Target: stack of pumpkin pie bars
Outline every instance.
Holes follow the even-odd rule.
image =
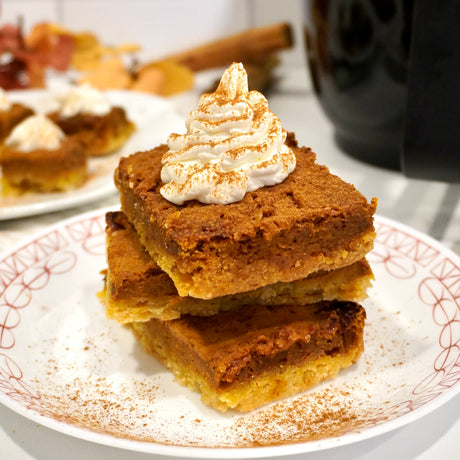
[[[202,401],[220,411],[231,409],[247,412],[271,402],[302,392],[355,363],[363,352],[363,332],[366,314],[359,302],[365,298],[374,278],[365,257],[373,246],[376,199],[369,201],[353,187],[316,162],[316,156],[309,148],[299,147],[293,134],[281,131],[281,143],[292,159],[282,159],[283,167],[295,165],[280,179],[254,187],[247,184],[246,177],[268,177],[265,173],[252,174],[253,156],[245,164],[238,156],[230,175],[227,161],[218,178],[204,169],[219,162],[196,152],[209,147],[238,134],[249,121],[258,133],[268,115],[275,118],[262,94],[247,90],[244,68],[238,63],[226,70],[216,93],[202,95],[199,108],[189,116],[186,135],[172,135],[166,144],[121,159],[115,174],[115,182],[120,194],[121,210],[106,213],[107,264],[104,299],[108,316],[129,327],[146,352],[154,356],[173,373],[177,381],[201,393]],[[199,173],[197,178],[174,183],[185,168]],[[228,189],[235,185],[247,187],[241,199]],[[268,143],[252,141],[245,154],[254,154],[254,146]],[[169,160],[176,170],[174,174],[164,174]],[[167,194],[190,195],[172,202]],[[234,171],[243,164],[245,181]],[[231,113],[228,120],[222,125],[223,111]],[[208,194],[197,194],[197,182]],[[260,116],[260,103],[268,112]],[[215,187],[208,184],[210,178],[214,179]],[[217,201],[223,194],[227,201]],[[238,129],[227,128],[233,123]]]

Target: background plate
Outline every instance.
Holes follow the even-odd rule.
[[[170,102],[162,98],[146,94],[127,91],[106,91],[113,105],[124,107],[128,116],[136,125],[136,132],[131,136],[123,147],[113,154],[99,158],[91,158],[89,164],[89,179],[78,189],[61,193],[28,194],[18,197],[10,197],[0,196],[0,220],[11,219],[61,210],[99,200],[111,194],[116,191],[113,181],[113,173],[121,156],[126,156],[137,151],[150,149],[166,141],[171,132],[183,132],[185,128],[183,117],[176,114]],[[57,95],[62,94],[56,90],[25,90],[8,92],[11,101],[24,103],[41,113],[47,113],[56,108]]]
[[[369,260],[377,278],[365,304],[368,318],[365,333],[366,349],[360,361],[337,378],[317,386],[310,391],[244,415],[232,412],[221,414],[203,405],[198,395],[174,382],[170,373],[142,351],[128,330],[106,317],[95,294],[103,287],[101,271],[105,266],[104,210],[63,221],[0,258],[0,401],[18,413],[43,425],[79,438],[126,449],[184,457],[242,458],[275,456],[323,449],[366,439],[407,424],[442,405],[459,392],[460,292],[460,262],[458,256],[423,234],[382,217],[376,216],[377,239]]]

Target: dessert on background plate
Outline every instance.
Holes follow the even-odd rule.
[[[14,127],[26,118],[34,114],[33,109],[21,103],[10,101],[6,91],[0,88],[0,141],[3,141],[10,134]]]
[[[5,140],[0,151],[1,183],[1,194],[6,195],[14,195],[29,192],[60,192],[74,189],[82,185],[87,178],[88,168],[88,156],[86,150],[81,142],[73,136],[66,136],[62,130],[44,115],[34,115],[29,117],[16,126],[11,133]]]
[[[171,134],[167,144],[121,159],[114,177],[120,196],[122,213],[108,213],[107,220],[106,310],[108,315],[131,328],[142,346],[172,371],[178,381],[200,392],[205,403],[221,411],[232,409],[250,411],[270,402],[305,390],[356,362],[363,350],[364,309],[355,302],[364,298],[373,276],[364,256],[373,248],[376,199],[368,201],[360,192],[315,162],[316,156],[309,148],[299,147],[293,133],[286,133],[263,95],[256,91],[249,91],[246,72],[241,64],[234,63],[224,73],[216,92],[200,96],[199,108],[190,113],[185,134]]]
[[[59,109],[47,115],[55,123],[68,135],[78,135],[88,150],[89,156],[103,156],[114,152],[122,146],[135,131],[135,124],[129,120],[123,107],[113,106],[104,93],[86,84],[72,88],[61,100]]]

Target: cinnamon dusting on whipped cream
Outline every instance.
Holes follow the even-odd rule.
[[[285,144],[286,134],[279,120],[268,107],[268,101],[260,92],[248,90],[247,74],[242,64],[234,63],[224,73],[217,89],[214,93],[204,94],[200,97],[199,108],[191,112],[186,122],[187,134],[171,134],[168,140],[169,150],[163,155],[161,177],[164,184],[160,190],[163,197],[176,204],[180,205],[189,200],[197,200],[204,203],[227,204],[241,200],[247,192],[280,183],[294,170],[296,162],[294,152]]]

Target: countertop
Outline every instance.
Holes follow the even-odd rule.
[[[318,162],[329,166],[332,171],[353,184],[369,198],[378,197],[378,214],[403,223],[434,238],[456,253],[460,255],[460,184],[450,184],[422,180],[408,179],[399,172],[386,170],[357,161],[340,151],[334,143],[332,128],[313,95],[305,71],[296,68],[284,70],[278,85],[268,96],[271,110],[279,116],[285,129],[295,132],[300,144],[311,146],[318,156]],[[429,460],[441,458],[447,460],[460,459],[460,394],[441,407],[409,424],[385,434],[352,444],[316,452],[293,455],[287,458],[317,460],[340,459],[370,460],[403,459]],[[90,459],[159,459],[164,457],[122,450],[85,441],[56,432],[27,419],[0,404],[0,458],[15,460],[44,459],[48,460],[85,458]],[[0,253],[7,250],[50,225],[77,214],[109,206],[118,207],[118,197],[115,193],[97,202],[61,211],[0,222]],[[171,99],[178,113],[185,115],[196,106],[200,85],[197,89],[186,94]]]

